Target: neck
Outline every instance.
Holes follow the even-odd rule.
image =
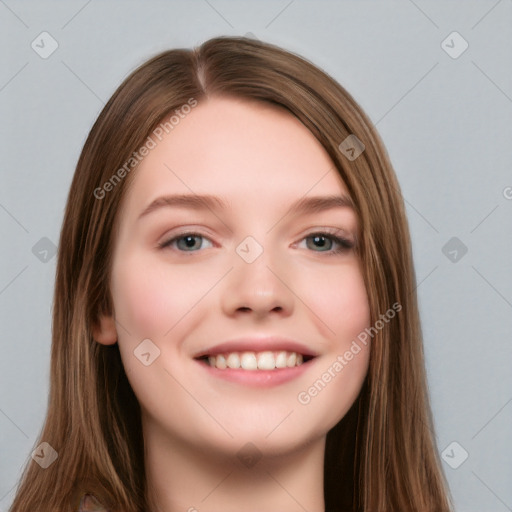
[[[325,435],[306,446],[299,447],[291,453],[279,454],[261,453],[254,447],[246,446],[232,456],[197,446],[191,446],[178,439],[171,439],[169,434],[144,421],[145,463],[149,505],[152,512],[238,512],[242,510],[249,512],[281,512],[285,510],[289,512],[324,512],[323,470],[325,447]]]

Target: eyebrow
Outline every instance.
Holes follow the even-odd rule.
[[[139,215],[139,219],[163,207],[169,207],[186,208],[197,211],[212,210],[226,210],[229,206],[227,202],[216,196],[210,195],[183,194],[179,195],[168,195],[159,197],[150,203]],[[349,208],[354,210],[354,205],[350,197],[344,194],[336,195],[304,197],[292,204],[287,213],[293,215],[301,215],[315,213],[319,213],[330,209],[339,208]]]

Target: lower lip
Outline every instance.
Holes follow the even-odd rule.
[[[209,364],[201,360],[196,360],[210,375],[233,382],[245,385],[260,387],[270,387],[285,383],[297,378],[307,371],[314,359],[312,359],[298,366],[269,370],[255,370],[233,369],[229,368],[221,369],[209,366]]]

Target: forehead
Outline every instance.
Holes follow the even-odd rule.
[[[277,108],[267,103],[229,98],[211,98],[195,106],[169,133],[164,133],[160,140],[154,138],[156,145],[143,159],[135,171],[132,184],[125,199],[128,208],[140,210],[158,196],[172,193],[209,194],[227,198],[230,203],[260,204],[272,201],[284,203],[288,197],[293,200],[306,194],[314,195],[348,193],[330,157],[317,139],[299,120],[283,108]]]

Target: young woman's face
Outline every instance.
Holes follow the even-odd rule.
[[[324,209],[293,209],[297,202],[317,197],[349,195],[331,160],[316,138],[292,115],[267,105],[216,97],[198,105],[168,133],[144,157],[125,196],[115,242],[111,286],[115,319],[103,318],[96,339],[106,344],[118,341],[124,368],[142,409],[145,432],[157,432],[177,447],[235,455],[249,441],[263,453],[282,454],[319,439],[342,418],[356,399],[368,370],[369,345],[352,343],[369,324],[369,305],[360,267],[354,251],[328,236],[337,236],[354,242],[357,226],[355,213],[348,205]],[[294,353],[316,356],[311,360],[294,367]],[[158,198],[178,195],[190,197],[182,202],[161,200],[146,210]],[[220,354],[214,361],[220,368],[212,367],[198,356]],[[199,198],[205,195],[213,197],[205,208]],[[225,364],[236,367],[239,359],[240,354],[244,368],[222,368]],[[289,368],[251,369],[252,365],[272,368],[277,365]]]

